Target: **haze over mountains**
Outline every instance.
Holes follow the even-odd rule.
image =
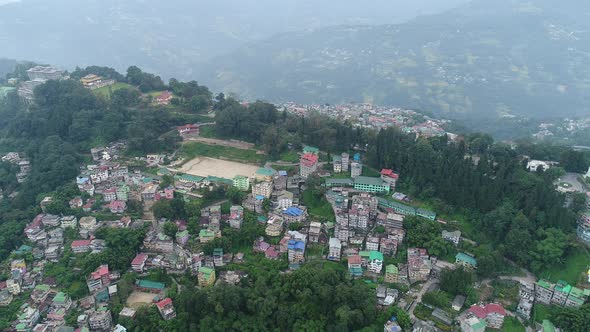
[[[23,0],[0,7],[0,57],[4,57],[44,62],[66,67],[93,65],[107,65],[123,70],[134,64],[168,78],[173,76],[182,79],[200,79],[197,66],[204,61],[231,51],[242,45],[267,38],[278,33],[344,24],[378,24],[402,22],[422,14],[437,13],[469,0],[416,0],[411,2],[400,0],[373,0],[367,3],[351,0],[218,0],[214,1],[196,0],[157,1],[151,0]]]
[[[551,0],[450,0],[393,1],[380,0],[363,3],[357,1],[267,0],[176,1],[167,3],[149,0],[55,0],[24,0],[0,6],[0,56],[50,63],[67,68],[77,65],[107,65],[123,70],[132,63],[168,78],[195,79],[217,91],[233,92],[244,98],[313,103],[366,102],[423,109],[446,117],[472,119],[507,117],[517,115],[537,117],[560,117],[586,114],[590,91],[590,2],[580,0],[561,1],[558,6]]]

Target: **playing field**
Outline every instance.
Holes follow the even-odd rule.
[[[253,176],[258,168],[257,166],[236,162],[206,157],[197,157],[184,164],[179,170],[180,172],[204,177],[211,176],[222,177],[220,178],[231,179],[236,175]]]
[[[143,305],[147,304],[147,305],[151,304],[154,297],[158,295],[150,293],[145,292],[133,291],[127,300],[127,306],[136,309]]]

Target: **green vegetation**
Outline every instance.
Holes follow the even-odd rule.
[[[191,142],[183,145],[181,149],[182,155],[188,160],[197,157],[205,157],[218,158],[255,163],[262,163],[265,159],[265,155],[257,154],[256,150],[246,149],[242,149],[231,147],[215,145],[210,145],[198,142]]]
[[[99,96],[106,97],[104,98],[110,99],[113,93],[118,90],[123,89],[135,89],[134,87],[129,84],[122,82],[118,82],[114,84],[109,86],[105,86],[91,91],[93,92],[93,93]]]
[[[579,282],[581,278],[585,278],[585,274],[587,271],[588,262],[590,262],[590,255],[587,250],[587,249],[580,245],[572,247],[572,252],[568,255],[563,264],[555,264],[550,266],[541,273],[540,277],[548,279],[553,281],[564,280],[573,285],[575,285]]]
[[[507,332],[523,332],[525,331],[525,327],[520,322],[517,318],[513,317],[506,317],[504,321],[504,323],[502,327],[502,331]]]
[[[216,131],[215,126],[211,125],[206,125],[208,126],[201,126],[199,132],[199,136],[207,138],[218,138]]]
[[[373,168],[367,166],[363,166],[362,172],[362,176],[375,177],[380,177],[380,171],[377,170]]]
[[[294,163],[298,163],[299,161],[299,155],[296,151],[290,150],[292,151],[287,151],[282,153],[278,159],[278,160],[286,162]]]

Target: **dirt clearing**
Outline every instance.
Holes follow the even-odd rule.
[[[156,294],[144,292],[135,291],[130,294],[127,300],[127,306],[136,309],[143,305],[147,304],[147,305],[151,304],[153,299],[157,296]]]
[[[243,163],[224,160],[206,157],[197,157],[185,163],[179,170],[180,172],[204,177],[210,176],[214,176],[228,179],[232,179],[235,175],[253,176],[256,170],[260,167]]]

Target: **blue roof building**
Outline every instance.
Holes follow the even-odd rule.
[[[357,162],[361,160],[361,158],[360,153],[355,153],[353,157],[353,160]]]

